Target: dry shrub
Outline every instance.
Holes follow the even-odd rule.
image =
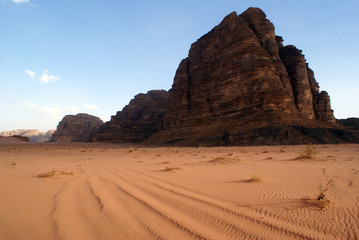
[[[251,177],[250,182],[261,182],[262,181],[262,177],[256,174],[253,174]]]
[[[323,208],[329,204],[330,202],[327,197],[326,194],[327,191],[334,187],[334,182],[331,178],[324,186],[322,183],[319,186],[319,188],[320,192],[316,199],[317,203],[321,205],[322,207]]]
[[[219,157],[217,158],[216,158],[212,160],[208,161],[209,163],[222,164],[234,163],[238,163],[240,160],[241,159],[235,158]]]
[[[183,170],[182,168],[176,167],[167,167],[162,171],[170,171]]]
[[[308,145],[306,148],[300,155],[301,158],[312,159],[315,157],[316,151],[316,146],[314,145]]]
[[[46,173],[40,174],[37,176],[40,178],[54,177],[62,175],[74,175],[74,173],[72,172],[61,170],[53,170],[51,171]]]

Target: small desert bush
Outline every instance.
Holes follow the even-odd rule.
[[[312,159],[315,157],[316,151],[316,146],[314,145],[308,145],[306,148],[300,155],[301,158]]]
[[[237,163],[241,160],[237,158],[218,157],[212,160],[206,162],[217,164],[224,164],[233,163]]]
[[[262,181],[262,177],[256,174],[253,174],[251,177],[250,182],[261,182]]]
[[[176,167],[167,167],[163,170],[166,171],[171,171],[180,170],[184,170],[182,168]]]
[[[46,173],[40,174],[37,176],[40,178],[55,177],[55,176],[64,175],[72,175],[75,173],[71,172],[62,170],[53,170],[51,171]]]
[[[316,202],[323,208],[330,203],[330,202],[327,197],[326,194],[327,191],[334,187],[334,182],[331,178],[324,186],[322,183],[319,186],[319,188],[320,192],[316,199]]]

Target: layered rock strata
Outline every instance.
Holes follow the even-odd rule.
[[[95,116],[90,115],[88,114],[80,113],[76,115],[68,115],[63,118],[59,123],[56,130],[53,134],[51,140],[53,142],[88,142],[92,141],[92,136],[96,131],[100,125],[104,123],[101,119]]]
[[[93,137],[93,141],[108,142],[131,143],[137,143],[144,140],[158,131],[160,122],[163,117],[167,106],[168,92],[164,90],[153,90],[143,94],[139,94],[134,97],[127,106],[126,106],[114,116],[111,117],[111,120],[100,127]]]
[[[168,106],[159,132],[149,138],[145,143],[152,144],[210,145],[234,145],[243,144],[247,145],[268,144],[304,144],[309,142],[320,143],[335,143],[343,141],[354,141],[355,137],[337,124],[331,108],[329,95],[324,91],[320,92],[312,71],[307,64],[302,51],[293,46],[283,46],[283,38],[275,35],[274,26],[266,17],[263,11],[257,8],[250,8],[239,16],[234,12],[225,17],[221,23],[199,39],[191,46],[188,57],[181,62],[177,70],[172,87],[169,92]]]

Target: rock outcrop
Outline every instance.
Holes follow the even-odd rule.
[[[153,90],[143,94],[139,94],[134,97],[127,106],[126,106],[114,116],[112,116],[110,121],[101,126],[95,134],[94,133],[93,141],[108,142],[131,143],[136,143],[141,142],[158,131],[160,122],[163,117],[167,106],[168,92],[164,90]]]
[[[359,118],[350,118],[346,119],[342,119],[338,120],[339,123],[349,129],[355,130],[359,130]]]
[[[103,121],[98,117],[82,113],[75,115],[67,115],[62,119],[57,127],[57,129],[52,136],[51,142],[89,142],[92,140],[92,136],[99,126],[103,124]]]
[[[225,17],[221,23],[199,39],[191,46],[188,57],[181,62],[177,70],[172,87],[169,92],[168,106],[159,132],[145,140],[147,144],[209,145],[238,145],[281,144],[334,143],[352,141],[359,141],[352,134],[337,124],[330,106],[330,99],[328,93],[319,91],[319,86],[301,51],[293,46],[283,46],[283,38],[275,35],[274,26],[266,17],[263,11],[257,8],[250,8],[239,16],[234,12]]]

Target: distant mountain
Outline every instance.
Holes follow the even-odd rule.
[[[50,141],[52,136],[55,131],[56,130],[50,130],[46,132],[42,132],[36,129],[20,129],[16,130],[6,131],[0,132],[0,136],[8,137],[13,136],[17,136],[28,137],[30,142],[43,142]]]

